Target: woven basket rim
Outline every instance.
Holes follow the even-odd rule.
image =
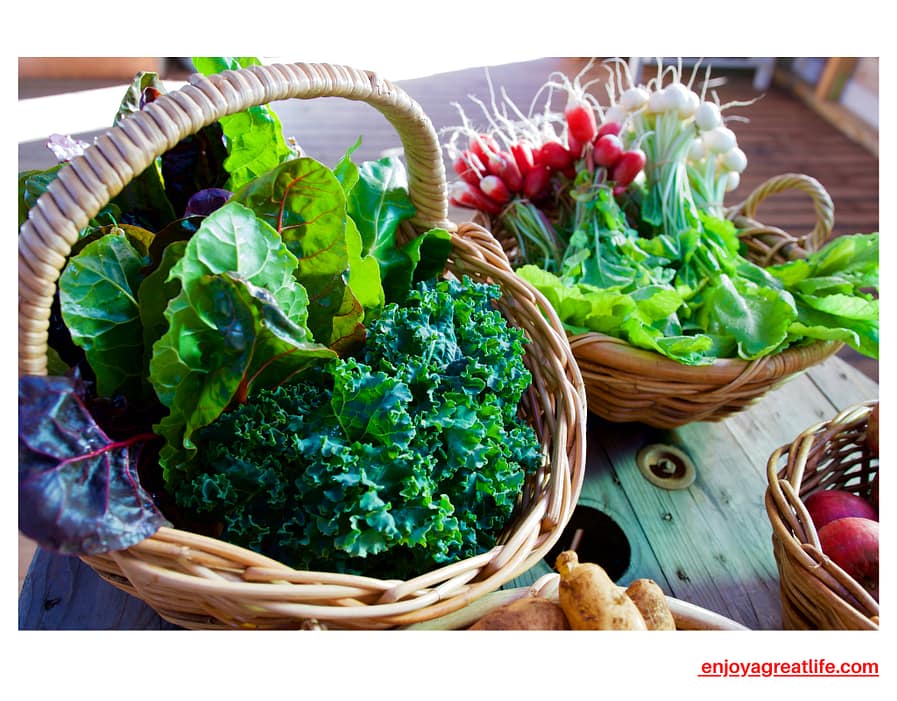
[[[166,620],[190,628],[295,628],[314,618],[336,620],[347,627],[390,628],[446,614],[495,589],[532,567],[554,545],[579,498],[585,467],[586,398],[584,384],[562,326],[545,298],[513,272],[500,246],[488,230],[474,223],[455,224],[447,219],[447,190],[441,149],[432,124],[417,103],[401,89],[373,73],[344,66],[298,63],[251,67],[210,76],[192,76],[187,86],[162,96],[103,135],[86,153],[66,165],[29,213],[19,237],[19,375],[46,375],[47,321],[56,281],[79,231],[136,174],[181,139],[226,114],[275,100],[336,96],[365,102],[378,109],[398,132],[405,150],[411,198],[419,213],[410,221],[411,234],[436,227],[448,230],[453,241],[448,271],[455,275],[469,274],[497,284],[503,289],[498,305],[510,322],[522,328],[529,338],[524,359],[533,374],[533,385],[522,403],[543,444],[543,466],[521,493],[516,518],[498,545],[488,552],[405,581],[305,573],[223,541],[175,528],[164,528],[129,549],[81,558],[110,583],[144,600]]]
[[[591,351],[610,366],[633,372],[651,369],[647,374],[654,378],[667,378],[674,381],[688,381],[698,375],[707,381],[723,383],[732,382],[742,376],[748,368],[756,368],[755,379],[772,381],[828,357],[842,347],[843,343],[835,341],[816,340],[804,345],[788,347],[772,355],[750,360],[739,358],[716,358],[710,363],[694,365],[680,363],[655,351],[634,346],[622,339],[597,332],[568,333],[573,353],[581,356],[587,351]]]
[[[658,428],[668,429],[699,421],[719,421],[754,404],[781,383],[835,354],[844,344],[838,341],[808,341],[753,360],[736,357],[714,359],[711,363],[695,365],[681,363],[650,349],[634,346],[625,340],[595,331],[568,331],[571,346],[582,371],[587,390],[589,410],[603,419],[616,422],[640,422]],[[770,178],[756,188],[744,201],[725,210],[725,217],[735,223],[749,259],[761,266],[805,256],[811,251],[819,249],[831,236],[834,220],[833,205],[827,190],[814,178],[800,173],[785,173]],[[791,189],[808,195],[816,217],[812,230],[799,236],[756,221],[757,210],[766,198]],[[497,218],[479,214],[478,221],[495,221],[496,234],[512,253],[515,245],[506,232],[501,231]]]

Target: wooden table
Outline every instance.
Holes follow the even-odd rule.
[[[620,568],[618,582],[623,584],[637,577],[655,578],[667,594],[721,614],[752,629],[781,629],[781,615],[777,568],[771,547],[771,527],[764,506],[767,458],[777,447],[791,442],[804,429],[853,404],[879,397],[879,385],[835,356],[775,390],[749,409],[718,423],[698,423],[672,430],[657,430],[638,424],[614,424],[589,416],[587,475],[575,517],[584,531],[579,552],[607,557],[609,569]],[[37,549],[19,599],[19,629],[156,629],[175,628],[138,600],[106,583],[78,559]],[[650,483],[636,466],[636,455],[643,446],[658,443],[678,447],[690,457],[696,467],[696,479],[687,489],[669,490]],[[525,586],[550,570],[548,563],[541,563],[507,586]],[[597,511],[609,518],[626,537],[622,543],[613,540],[614,529]]]

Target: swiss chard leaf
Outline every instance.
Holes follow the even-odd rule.
[[[113,441],[100,429],[79,397],[73,379],[66,377],[22,376],[19,380],[19,530],[45,548],[71,555],[90,555],[130,547],[169,524],[140,483],[136,468],[141,444],[155,436],[137,435],[125,441]]]
[[[106,235],[88,244],[68,262],[59,280],[60,301],[62,316],[74,342],[84,350],[88,361],[95,374],[98,392],[104,397],[120,393],[133,400],[146,396],[148,388],[144,379],[143,344],[137,294],[141,281],[141,270],[146,261],[122,233]]]
[[[358,166],[358,180],[348,193],[347,204],[348,212],[356,222],[360,231],[365,252],[382,259],[384,253],[395,248],[395,235],[400,223],[414,215],[416,210],[410,200],[407,190],[407,179],[403,165],[398,157],[390,156],[374,161],[367,161]]]
[[[236,190],[283,162],[294,158],[295,154],[283,136],[281,121],[270,105],[257,105],[235,114],[222,117],[220,121],[228,152],[224,165],[230,177],[223,186],[232,191]],[[207,75],[260,64],[257,59],[249,57],[193,57],[193,63],[196,70]]]
[[[350,151],[334,169],[347,195],[347,212],[357,225],[361,237],[362,259],[373,258],[378,261],[386,302],[402,301],[416,282],[438,276],[443,270],[451,249],[451,240],[447,231],[434,229],[423,233],[400,246],[397,240],[399,226],[417,212],[407,192],[407,176],[403,163],[398,157],[390,156],[374,161],[367,161],[356,167],[349,159]]]
[[[173,241],[164,249],[160,263],[142,282],[138,291],[138,308],[142,330],[145,365],[148,369],[155,342],[161,338],[168,328],[168,322],[164,314],[169,302],[180,292],[181,284],[178,278],[170,276],[171,269],[183,256],[187,241]]]
[[[310,308],[308,324],[316,340],[327,345],[339,344],[340,336],[363,319],[363,305],[354,303],[346,296],[355,288],[362,299],[369,303],[377,302],[381,296],[379,279],[360,271],[349,287],[346,283],[350,253],[348,239],[358,234],[348,229],[345,197],[341,186],[331,170],[312,158],[299,158],[280,165],[235,193],[231,201],[245,204],[279,233],[286,247],[297,258],[295,278],[307,288],[315,290],[314,303]],[[341,317],[334,334],[334,315]]]
[[[171,276],[180,280],[181,290],[164,311],[169,328],[154,346],[149,374],[160,400],[171,410],[157,428],[167,441],[160,456],[165,473],[180,461],[189,461],[195,448],[191,439],[193,432],[216,418],[234,401],[244,400],[252,386],[270,386],[289,379],[320,359],[335,357],[334,351],[313,342],[306,325],[308,302],[304,289],[292,276],[296,261],[273,229],[242,205],[231,202],[208,217],[187,244],[182,258],[173,266]]]
[[[442,229],[431,229],[411,239],[401,247],[382,251],[381,257],[377,259],[383,279],[384,296],[387,302],[398,302],[403,300],[416,283],[440,276],[444,270],[446,261],[450,255],[452,246],[450,233]]]

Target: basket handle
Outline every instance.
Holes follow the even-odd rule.
[[[435,227],[453,230],[454,226],[448,219],[447,187],[441,149],[434,127],[419,105],[403,90],[374,73],[337,65],[297,63],[250,67],[208,76],[193,75],[186,86],[161,96],[99,137],[94,145],[64,167],[32,209],[19,234],[19,373],[45,375],[47,371],[47,345],[50,311],[58,278],[80,230],[129,182],[179,141],[223,117],[255,106],[289,98],[341,97],[370,104],[382,113],[400,136],[407,164],[409,196],[417,211],[410,223],[420,232]]]
[[[834,225],[834,206],[828,193],[816,179],[802,174],[787,173],[769,179],[758,187],[742,202],[727,211],[727,217],[735,223],[739,230],[739,236],[746,243],[751,259],[763,266],[794,259],[821,248],[830,236]],[[780,229],[759,223],[755,218],[758,207],[768,196],[792,189],[804,192],[811,198],[816,216],[816,221],[812,231],[802,236],[796,236]]]

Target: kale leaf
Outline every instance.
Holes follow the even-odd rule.
[[[518,402],[532,379],[523,362],[524,335],[508,324],[492,304],[499,288],[465,279],[416,284],[403,305],[389,304],[368,330],[367,342],[359,356],[332,360],[317,374],[305,374],[299,382],[260,392],[196,432],[198,475],[168,484],[182,508],[224,523],[222,538],[269,555],[295,567],[403,578],[489,550],[509,521],[527,475],[535,471],[541,460],[540,444],[533,429],[518,416]]]

